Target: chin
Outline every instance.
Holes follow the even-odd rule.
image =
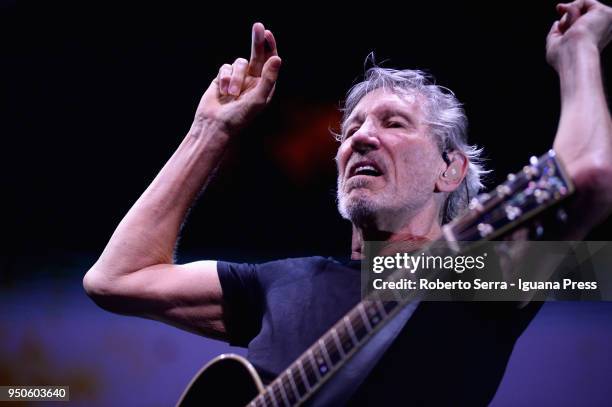
[[[352,191],[349,195],[338,196],[338,209],[342,217],[357,225],[367,223],[373,219],[380,208],[376,201],[370,197],[368,192],[364,191]]]

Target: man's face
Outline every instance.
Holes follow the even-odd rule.
[[[338,169],[338,206],[342,216],[357,224],[368,221],[377,220],[385,223],[394,222],[404,222],[429,202],[433,201],[435,183],[443,163],[439,150],[432,137],[428,135],[428,127],[424,120],[424,113],[421,107],[422,97],[417,95],[398,94],[379,88],[365,95],[351,113],[344,126],[343,137],[336,158]]]

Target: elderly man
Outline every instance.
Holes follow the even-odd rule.
[[[281,63],[273,34],[260,23],[254,24],[251,60],[239,58],[232,64],[223,65],[201,99],[191,128],[174,154],[120,223],[99,259],[84,277],[84,288],[100,306],[115,312],[156,319],[193,332],[248,347],[249,358],[266,380],[274,378],[360,300],[359,265],[364,241],[401,239],[413,241],[416,247],[441,236],[441,225],[458,216],[481,187],[480,151],[467,143],[465,114],[453,94],[437,86],[419,71],[371,68],[363,81],[351,89],[346,101],[336,161],[338,169],[338,204],[341,215],[353,223],[351,262],[319,257],[290,259],[262,264],[239,264],[208,260],[185,264],[173,264],[174,247],[186,213],[220,161],[228,146],[272,98]],[[412,389],[406,396],[411,403],[484,405],[491,400],[500,381],[514,343],[539,306],[531,305],[521,309],[507,304],[422,303],[380,359],[363,369],[367,373],[348,386],[334,402],[362,404],[405,400],[391,390],[410,383]],[[578,0],[556,6],[561,18],[553,24],[547,39],[547,59],[561,77],[562,114],[553,146],[575,184],[578,195],[570,209],[568,226],[563,238],[579,239],[610,213],[612,206],[612,123],[606,103],[600,69],[600,53],[612,36],[612,9],[592,0]]]

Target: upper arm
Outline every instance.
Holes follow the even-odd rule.
[[[182,265],[168,264],[153,265],[109,280],[103,274],[96,271],[94,266],[84,279],[84,285],[88,293],[101,306],[113,312],[140,316],[157,320],[194,332],[219,339],[228,339],[223,318],[223,295],[215,261],[198,261]]]

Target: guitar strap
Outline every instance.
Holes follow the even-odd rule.
[[[320,406],[330,406],[345,405],[353,394],[367,377],[383,355],[400,333],[419,305],[420,301],[416,300],[404,306],[395,317],[375,333],[373,337],[346,362],[311,399],[306,405],[315,407]]]

